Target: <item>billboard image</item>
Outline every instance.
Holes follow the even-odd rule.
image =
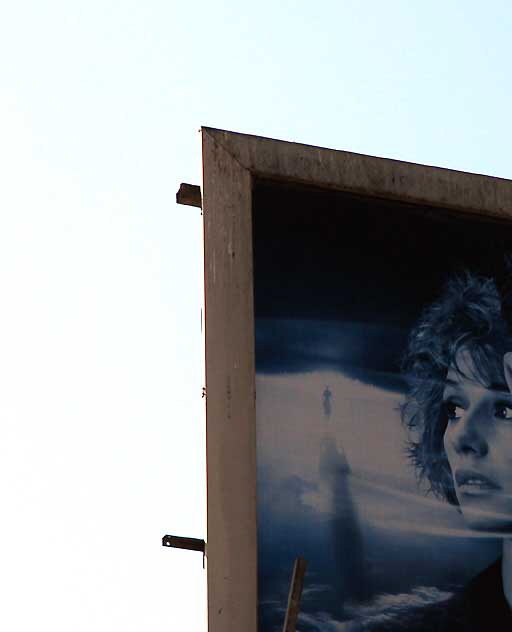
[[[208,618],[209,632],[293,632],[463,632],[512,630],[512,181],[411,163],[203,128],[203,208],[205,236],[205,278]],[[294,569],[304,569],[303,588],[290,589]]]
[[[426,206],[256,179],[252,197],[256,395],[258,632],[276,632],[282,629],[294,560],[300,556],[308,562],[297,628],[302,632],[336,632],[344,630],[486,630],[492,616],[496,629],[511,629],[512,619],[502,583],[502,557],[512,556],[506,537],[512,530],[512,398],[507,383],[507,351],[512,350],[512,341],[503,304],[512,239],[511,227]]]

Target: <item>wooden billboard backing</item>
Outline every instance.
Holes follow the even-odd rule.
[[[427,206],[499,221],[512,219],[512,181],[480,175],[274,140],[203,127],[203,204],[205,247],[205,306],[207,425],[207,484],[208,616],[209,632],[257,632],[257,521],[256,498],[256,415],[252,235],[252,186],[254,179],[267,179],[282,182],[290,182]]]

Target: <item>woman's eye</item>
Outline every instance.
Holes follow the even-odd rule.
[[[503,403],[495,403],[495,417],[506,420],[512,420],[512,405]]]
[[[455,421],[459,420],[462,414],[462,408],[453,402],[448,401],[443,403],[444,408],[446,416],[450,420]]]

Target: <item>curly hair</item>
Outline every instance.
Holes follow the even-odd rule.
[[[443,404],[443,393],[448,370],[452,365],[462,376],[475,379],[487,388],[496,383],[505,384],[503,365],[503,354],[512,348],[512,341],[502,314],[501,298],[493,279],[481,277],[466,272],[450,278],[438,299],[424,310],[418,322],[411,332],[403,363],[403,369],[409,382],[409,390],[401,409],[402,420],[418,439],[409,441],[408,452],[420,480],[427,480],[433,493],[453,504],[458,504],[449,463],[444,449],[443,440],[447,424],[447,416]],[[458,353],[462,348],[470,354],[475,373],[468,376],[458,362]]]

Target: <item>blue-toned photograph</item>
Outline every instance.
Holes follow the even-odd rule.
[[[259,632],[282,632],[295,559],[302,558],[307,562],[297,627],[302,632],[512,630],[512,264],[512,231],[508,225],[441,209],[260,181],[255,185],[253,214],[256,352],[258,515]]]

